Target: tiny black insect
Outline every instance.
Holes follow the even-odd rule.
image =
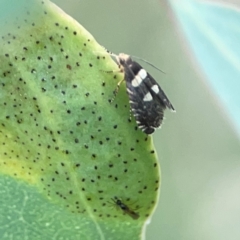
[[[124,72],[124,79],[119,82],[116,90],[115,91],[116,95],[123,80],[127,81],[126,82],[127,92],[128,93],[131,110],[138,126],[144,133],[148,134],[152,134],[156,128],[160,127],[162,123],[164,115],[164,110],[167,108],[174,111],[174,108],[169,100],[159,85],[149,73],[145,70],[136,62],[132,60],[130,56],[122,53],[118,55],[111,54],[116,57],[116,60],[119,66],[121,71]]]
[[[139,218],[139,214],[136,212],[132,210],[118,198],[115,196],[116,197],[112,198],[112,200],[117,207],[121,208],[121,209],[123,212],[124,213],[128,215],[134,219],[138,219]]]

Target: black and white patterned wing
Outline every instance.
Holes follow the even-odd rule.
[[[146,72],[137,62],[132,61],[129,55],[121,54],[119,56],[119,63],[124,70],[124,76],[126,83],[129,99],[131,110],[135,118],[139,128],[146,134],[150,134],[154,132],[156,128],[160,127],[163,120],[164,114],[164,110],[167,108],[174,110],[174,108],[161,88],[151,75]]]
[[[164,111],[166,107],[163,101],[159,101],[159,97],[155,94],[153,94],[151,90],[148,86],[134,87],[129,83],[127,81],[127,88],[131,110],[135,118],[139,128],[144,132],[147,134],[152,134],[155,130],[156,128],[160,127],[161,124],[163,120],[164,115]]]

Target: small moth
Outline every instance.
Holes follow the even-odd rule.
[[[118,198],[115,196],[116,197],[112,198],[112,200],[116,206],[120,208],[123,212],[124,213],[128,215],[132,218],[136,220],[137,219],[139,218],[139,214],[136,212],[132,210]]]
[[[136,62],[132,60],[130,56],[121,52],[118,56],[113,54],[111,54],[115,57],[120,69],[124,74],[124,79],[120,81],[115,91],[115,95],[118,91],[121,83],[125,79],[126,83],[127,91],[129,98],[130,107],[139,129],[141,129],[144,133],[148,134],[152,134],[155,130],[155,129],[160,127],[162,123],[164,115],[164,111],[167,107],[174,112],[174,108],[169,100],[159,85],[151,75]]]

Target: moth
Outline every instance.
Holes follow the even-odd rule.
[[[118,55],[114,55],[119,66],[121,71],[124,73],[124,78],[119,82],[117,87],[115,91],[115,95],[118,91],[121,83],[124,79],[126,81],[126,85],[131,111],[136,120],[139,129],[141,129],[144,133],[148,134],[152,134],[155,130],[161,126],[164,116],[164,110],[167,108],[174,111],[176,111],[164,92],[156,81],[141,65],[134,61],[132,59],[129,55],[122,53]]]

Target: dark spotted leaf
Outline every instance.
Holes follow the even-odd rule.
[[[151,137],[138,130],[135,120],[129,121],[129,105],[125,84],[121,86],[119,93],[113,102],[109,103],[117,83],[123,76],[118,70],[117,66],[103,49],[87,31],[74,20],[48,1],[9,0],[1,2],[0,11],[1,38],[0,43],[0,163],[0,231],[1,239],[96,239],[139,239],[144,225],[149,218],[155,206],[159,192],[159,169]],[[106,72],[112,70],[116,72],[110,73]]]

